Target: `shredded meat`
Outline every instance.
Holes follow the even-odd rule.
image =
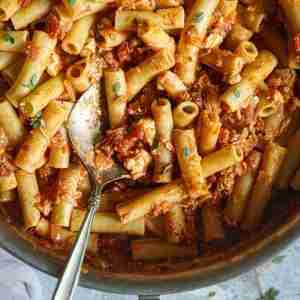
[[[300,33],[299,33],[295,35],[293,39],[293,46],[296,52],[300,52]]]
[[[61,31],[58,17],[53,13],[50,13],[47,17],[46,22],[47,26],[46,31],[47,29],[47,32],[51,38],[58,38],[61,33]]]
[[[19,0],[20,6],[20,7],[24,8],[30,4],[32,0]]]

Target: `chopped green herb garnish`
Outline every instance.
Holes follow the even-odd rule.
[[[262,296],[257,299],[258,300],[276,300],[277,296],[279,295],[279,291],[272,287],[273,288],[268,289]]]
[[[38,81],[38,78],[36,74],[33,74],[29,82],[30,83],[24,84],[23,85],[23,86],[28,88],[29,90],[33,90],[35,87]]]
[[[239,88],[238,90],[237,88],[234,92],[234,96],[237,98],[239,98],[241,95]]]
[[[76,0],[68,0],[68,3],[72,6],[74,6],[76,4]]]
[[[152,151],[153,150],[157,149],[159,146],[159,140],[157,136],[156,135],[153,141],[152,147]]]
[[[189,148],[185,147],[184,146],[183,153],[184,158],[186,158],[190,155],[190,151]]]
[[[216,294],[216,292],[214,291],[210,291],[212,292],[209,292],[208,296],[209,298],[213,298]]]
[[[280,255],[275,257],[272,259],[273,264],[274,263],[275,264],[279,264],[284,260],[285,256],[286,255]]]
[[[195,23],[199,23],[202,22],[202,21],[204,17],[204,12],[200,11],[199,13],[194,16],[193,20]]]
[[[3,37],[4,41],[8,43],[13,44],[15,43],[15,39],[8,33],[5,33]]]
[[[32,128],[39,128],[41,126],[42,120],[42,113],[40,112],[38,112],[34,117],[30,119],[30,124]]]
[[[116,81],[118,82],[113,83],[112,87],[113,91],[116,96],[120,96],[121,85],[120,82]]]
[[[101,132],[99,131],[97,132],[96,132],[93,138],[93,144],[95,145],[100,142],[101,138]]]

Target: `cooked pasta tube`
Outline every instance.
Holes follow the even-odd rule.
[[[158,74],[169,69],[173,67],[175,63],[174,53],[168,49],[162,49],[152,56],[148,58],[142,63],[126,72],[127,86],[127,94],[125,97],[128,101],[132,100],[141,89]]]
[[[17,52],[25,52],[25,48],[29,34],[29,32],[27,31],[0,31],[0,51]]]
[[[7,67],[15,61],[16,61],[19,56],[19,54],[11,52],[2,52],[1,50],[0,55],[0,71],[1,71]]]
[[[173,112],[174,126],[178,128],[184,128],[188,126],[193,123],[196,118],[197,118],[199,113],[199,109],[198,105],[194,102],[188,101],[184,101],[177,105]]]
[[[13,103],[17,105],[19,99],[27,95],[35,88],[47,66],[48,61],[51,54],[55,47],[56,43],[56,39],[51,39],[49,35],[44,32],[40,31],[35,31],[33,37],[32,41],[32,45],[36,52],[34,57],[30,56],[27,57],[23,66],[16,80],[13,85],[6,94],[7,98]]]
[[[202,164],[203,174],[204,178],[208,177],[222,170],[234,165],[239,162],[243,161],[243,154],[241,150],[235,145],[229,145],[231,146],[226,146],[217,151],[213,152],[206,156],[202,159]]]
[[[44,16],[50,11],[51,7],[51,1],[49,0],[42,0],[44,1],[37,0],[33,0],[25,7],[20,8],[11,18],[13,25],[16,30],[23,28],[24,28],[34,21],[36,21]]]
[[[143,236],[145,232],[145,222],[143,217],[137,220],[133,220],[133,221],[126,224],[120,222],[119,217],[115,213],[103,212],[96,213],[93,223],[91,231],[93,232],[102,233],[123,234]],[[71,231],[78,231],[84,219],[86,212],[79,209],[75,209],[72,214],[71,225]]]
[[[256,3],[256,5],[249,7],[249,8],[242,5],[238,5],[238,9],[239,17],[243,26],[244,26],[253,32],[259,32],[261,28],[261,26],[266,15],[264,11],[261,6]]]
[[[139,240],[135,240],[131,242],[131,246],[132,256],[134,260],[155,260],[171,258],[189,258],[197,256],[197,245],[190,245],[186,246],[169,243],[162,241],[158,239],[141,239]]]
[[[253,187],[251,198],[249,199],[242,224],[242,228],[246,230],[250,230],[255,228],[261,223],[265,209],[267,205],[271,198],[271,192],[273,184],[277,176],[283,161],[286,155],[286,148],[282,147],[277,144],[273,143],[269,143],[266,147],[263,155],[262,160],[261,166],[259,170],[258,176]]]
[[[72,106],[72,104],[66,102],[62,103],[54,101],[50,102],[44,111],[42,117],[42,121],[40,127],[34,128],[30,134],[26,137],[19,151],[15,160],[15,164],[20,168],[28,172],[33,172],[35,169],[38,162],[40,162],[46,150],[50,143],[51,139],[56,133],[68,116]]]
[[[162,89],[166,91],[170,97],[176,100],[181,100],[187,97],[188,93],[187,92],[187,88],[185,85],[177,75],[171,71],[166,71],[161,74],[157,79],[157,83],[158,89]]]
[[[56,242],[64,245],[68,247],[69,247],[73,246],[77,236],[77,234],[63,227],[56,225],[52,225],[52,223],[48,229],[49,230],[48,234],[50,234],[50,239],[54,242]],[[98,244],[98,234],[91,233],[90,235],[87,247],[87,251],[93,254],[95,254],[99,251]],[[38,229],[39,225],[36,229],[37,231]]]
[[[40,201],[39,194],[39,188],[36,176],[34,173],[27,173],[22,170],[17,170],[16,173],[18,197],[22,211],[24,223],[24,226],[26,230],[33,227],[36,227],[40,219],[40,211],[36,208],[36,204]]]
[[[300,5],[299,1],[283,0],[278,1],[278,2],[284,13],[287,23],[287,25],[289,33],[289,40],[288,61],[289,67],[295,69],[299,69],[300,67],[300,59],[299,50],[300,50],[297,46],[296,40],[299,39],[300,27],[300,22],[299,13]]]
[[[156,6],[156,1],[154,0],[120,0],[120,2],[122,9],[135,10],[154,10]]]
[[[20,100],[19,107],[24,114],[28,117],[34,117],[37,113],[41,111],[47,106],[49,102],[58,98],[64,91],[64,77],[61,73],[60,75],[50,79],[37,87],[37,88],[28,95]]]
[[[22,141],[25,134],[25,129],[16,112],[12,106],[8,101],[2,101],[4,102],[0,102],[0,125],[4,130],[9,142],[9,146],[13,147],[17,146]]]
[[[178,129],[173,132],[174,143],[176,150],[177,157],[179,165],[186,188],[189,195],[191,199],[196,199],[200,197],[203,192],[203,186],[204,180],[200,154],[199,156],[196,142],[195,133],[193,129],[180,130]]]
[[[51,167],[58,169],[64,169],[69,167],[70,162],[71,150],[68,141],[67,131],[66,131],[65,127],[61,127],[54,137],[53,139],[52,137],[50,148],[50,152],[48,164]]]
[[[253,43],[249,41],[242,41],[235,50],[234,53],[235,54],[243,59],[245,65],[253,62],[256,58],[258,55],[258,51],[254,43]]]
[[[219,115],[216,111],[213,111],[203,110],[200,115],[199,119],[198,120],[198,131],[197,135],[198,139],[198,146],[199,150],[202,155],[205,155],[215,150],[217,143],[220,131],[222,124]]]
[[[279,135],[282,122],[283,122],[285,116],[284,113],[284,106],[283,104],[279,106],[277,112],[264,119],[265,133],[265,139],[267,140],[271,140],[275,137]]]
[[[187,17],[186,23],[181,37],[185,42],[189,44],[193,44],[199,47],[203,46],[202,43],[206,35],[212,16],[218,5],[220,1],[218,0],[196,0],[193,5]]]
[[[16,200],[17,198],[16,191],[15,189],[13,190],[9,190],[4,192],[0,192],[0,203],[12,202]]]
[[[185,214],[183,208],[178,205],[175,205],[171,210],[166,213],[165,218],[165,230],[167,238],[167,240],[171,243],[179,243],[184,240],[186,234],[187,226],[185,218]]]
[[[180,6],[181,7],[168,8],[164,9],[160,9],[155,12],[147,11],[120,10],[116,10],[115,21],[115,29],[122,31],[136,31],[137,27],[136,23],[144,21],[154,25],[158,25],[164,30],[169,30],[180,29],[184,27],[184,9]]]
[[[200,49],[197,47],[193,45],[188,44],[184,42],[183,38],[180,39],[177,49],[176,60],[176,66],[175,71],[178,76],[183,82],[183,83],[187,85],[191,85],[196,79],[196,74],[198,63],[198,57]]]
[[[300,147],[300,130],[298,130],[295,134],[290,137],[287,144],[287,154],[281,168],[276,181],[276,186],[280,188],[281,189],[286,189],[289,187],[289,183],[292,177],[300,164],[300,155],[299,151]]]
[[[79,55],[89,35],[89,32],[93,24],[95,19],[95,15],[88,15],[78,20],[74,23],[73,24],[71,29],[67,34],[62,43],[62,49],[66,52],[73,55]]]
[[[0,21],[3,22],[3,21],[7,21],[17,12],[20,7],[20,1],[18,0],[8,0],[10,1],[4,0],[0,0]]]
[[[221,240],[225,238],[225,234],[224,229],[222,223],[220,212],[219,212],[217,207],[213,205],[209,204],[205,204],[201,209],[201,213],[203,229],[203,238],[204,242],[212,242],[217,240]]]
[[[257,174],[259,166],[261,161],[262,155],[259,151],[253,151],[247,159],[248,165],[246,173],[239,177],[236,181],[233,190],[231,198],[227,200],[226,205],[224,212],[227,223],[228,222],[231,224],[238,224],[241,222],[244,215],[248,199],[249,199]]]
[[[239,23],[235,23],[232,27],[232,28],[227,37],[226,36],[225,44],[226,48],[227,48],[231,50],[235,50],[241,42],[248,41],[250,40],[253,35],[253,31],[249,30],[240,24]]]
[[[106,28],[99,30],[100,37],[104,40],[100,42],[99,47],[99,48],[104,49],[111,49],[118,46],[126,40],[127,40],[128,36],[128,33],[123,31],[119,31],[112,27],[110,28]]]
[[[9,174],[4,176],[0,176],[0,192],[4,192],[15,189],[17,187],[17,183],[14,171]]]
[[[158,8],[164,8],[177,7],[183,4],[183,1],[181,0],[155,0],[156,4]]]
[[[57,189],[57,193],[56,198],[51,217],[51,223],[57,225],[65,227],[69,227],[72,213],[75,204],[76,194],[81,175],[81,170],[80,166],[76,165],[72,165],[66,169],[62,169],[59,171]]]
[[[124,72],[121,68],[117,70],[104,70],[104,74],[106,97],[107,104],[110,123],[110,127],[113,128],[120,126],[125,119],[127,102],[125,101],[124,97],[127,93],[127,86]]]
[[[282,94],[277,90],[276,89],[274,93],[271,97],[265,98],[267,97],[261,97],[257,105],[256,112],[257,110],[257,114],[259,117],[266,118],[271,116],[278,112],[279,108],[284,102],[284,100]]]
[[[166,98],[161,98],[152,102],[151,108],[155,123],[156,130],[156,134],[158,139],[158,147],[155,151],[154,160],[154,170],[153,181],[160,183],[166,183],[171,181],[173,173],[174,168],[173,164],[174,162],[172,148],[172,140],[173,120],[171,106],[170,102]]]
[[[9,86],[13,86],[13,85],[17,78],[23,66],[25,61],[25,57],[21,56],[18,56],[13,63],[10,64],[1,71],[1,74],[3,78],[9,85]],[[15,101],[11,101],[11,103],[15,106],[16,106],[16,102]]]
[[[268,23],[264,23],[264,25],[261,30],[259,34],[262,36],[264,45],[271,51],[274,53],[279,60],[281,65],[284,67],[288,67],[288,50],[287,43],[285,39],[277,28],[272,24]]]
[[[141,22],[138,24],[138,28],[137,32],[139,37],[143,42],[154,50],[157,50],[167,48],[171,49],[171,50],[175,51],[175,43],[174,39],[165,32],[161,27],[157,25],[153,25],[147,22]]]

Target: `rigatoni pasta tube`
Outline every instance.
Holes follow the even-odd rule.
[[[2,101],[4,102],[0,102],[0,125],[4,130],[9,142],[10,147],[14,147],[17,145],[22,141],[25,134],[25,129],[23,125],[16,112],[12,106],[8,101]]]
[[[151,108],[155,123],[156,130],[156,134],[158,139],[158,147],[155,151],[154,160],[154,172],[153,179],[155,182],[164,183],[170,182],[172,180],[173,170],[173,162],[174,162],[172,150],[172,138],[173,122],[171,106],[170,102],[166,98],[161,98],[152,102]]]
[[[11,64],[18,58],[19,54],[11,52],[2,52],[1,50],[0,55],[0,71],[1,71],[5,68]]]
[[[204,178],[208,177],[239,162],[243,160],[243,154],[241,150],[235,145],[232,145],[221,148],[221,149],[211,153],[203,158],[202,160],[202,164],[203,174]]]
[[[202,155],[205,155],[215,150],[217,143],[221,127],[222,126],[219,115],[216,111],[213,111],[203,110],[200,115],[198,123],[198,130],[197,134],[198,140],[198,146],[199,150]]]
[[[188,245],[188,246],[172,244],[158,239],[138,239],[140,240],[135,240],[131,242],[131,248],[132,256],[134,260],[143,260],[147,261],[171,258],[189,258],[197,256],[197,245]]]
[[[6,21],[8,21],[17,11],[20,7],[20,1],[18,0],[0,0],[0,20],[1,22]]]
[[[171,210],[166,213],[165,218],[165,229],[167,240],[172,243],[179,243],[184,240],[186,233],[187,228],[186,224],[185,215],[183,208],[178,205],[175,205]]]
[[[154,10],[156,6],[156,1],[154,0],[121,0],[120,3],[120,7],[121,5],[122,9],[135,10]]]
[[[251,194],[252,189],[255,181],[258,169],[259,168],[262,155],[259,151],[253,151],[247,159],[248,163],[248,168],[245,174],[236,179],[231,198],[227,200],[226,205],[224,212],[226,220],[230,224],[235,225],[241,223],[246,208],[247,202]]]
[[[52,138],[61,126],[68,116],[71,109],[72,105],[71,103],[61,103],[53,101],[49,103],[42,116],[42,123],[40,127],[33,129],[31,133],[26,137],[19,151],[15,160],[15,164],[20,168],[28,172],[33,172],[35,169],[38,162],[40,162],[46,150],[50,143],[51,138]]]
[[[132,100],[141,89],[151,80],[157,75],[162,72],[167,70],[173,67],[175,63],[174,53],[168,49],[164,49],[159,51],[155,54],[147,59],[142,63],[126,72],[127,86],[127,93],[126,98],[128,101]]]
[[[69,227],[72,213],[75,202],[75,197],[80,179],[81,175],[81,170],[79,165],[73,165],[66,169],[62,169],[59,171],[57,189],[57,193],[55,202],[51,217],[51,223],[57,225],[65,227]]]
[[[234,53],[236,55],[242,58],[245,64],[247,64],[251,63],[255,60],[258,55],[258,51],[255,44],[249,41],[242,41],[235,50]]]
[[[137,28],[136,23],[137,21],[140,22],[144,21],[156,25],[160,26],[163,30],[167,30],[180,29],[184,27],[184,11],[183,7],[175,7],[173,8],[159,9],[155,12],[149,11],[143,11],[121,10],[117,10],[115,17],[115,29],[122,31],[136,31]]]
[[[117,214],[113,213],[105,212],[97,212],[93,222],[91,231],[93,232],[110,234],[108,233],[117,234],[123,234],[143,236],[145,232],[145,224],[144,217],[133,221],[126,224],[121,223],[119,218]],[[79,230],[85,216],[86,212],[79,209],[75,209],[72,214],[71,227],[70,227],[72,231],[77,231]]]
[[[222,224],[221,215],[216,206],[209,204],[205,204],[201,209],[201,213],[203,229],[203,238],[205,242],[211,242],[216,240],[220,240],[224,239],[225,235],[225,233]]]
[[[15,29],[17,30],[23,28],[27,26],[31,23],[41,18],[47,14],[50,11],[51,7],[51,1],[49,0],[42,0],[44,1],[36,0],[32,0],[27,6],[20,9],[11,17],[11,20]]]
[[[78,55],[81,51],[89,35],[89,33],[91,26],[92,26],[95,19],[95,15],[89,15],[80,19],[74,23],[73,24],[71,29],[67,34],[62,43],[62,47],[64,51],[70,54],[74,55]]]
[[[242,5],[238,5],[239,20],[240,19],[241,20],[241,24],[253,32],[259,32],[261,28],[261,26],[266,15],[262,7],[257,3],[251,8],[253,9],[249,9]]]
[[[299,166],[300,164],[300,131],[299,129],[296,133],[289,138],[287,146],[287,154],[283,163],[276,181],[276,186],[281,189],[286,189],[289,187],[289,183],[292,177]]]
[[[40,219],[40,213],[36,206],[39,201],[39,188],[36,176],[34,173],[28,173],[22,170],[16,170],[16,177],[18,185],[17,186],[18,193],[20,204],[22,211],[25,229],[28,229],[37,226]]]
[[[10,64],[1,71],[1,74],[3,78],[8,84],[9,86],[13,86],[20,72],[20,68],[21,70],[23,66],[25,61],[25,57],[23,56],[17,56],[14,62]],[[15,101],[11,101],[11,102],[16,108],[17,104]]]
[[[250,230],[255,228],[261,223],[266,207],[268,203],[271,198],[271,193],[273,184],[279,171],[286,154],[286,149],[274,143],[269,143],[266,147],[263,155],[260,169],[252,191],[251,197],[248,202],[245,212],[245,215],[242,224],[242,228],[246,230]]]
[[[157,78],[157,83],[158,89],[162,89],[166,91],[170,97],[175,99],[176,100],[180,100],[185,98],[187,94],[187,88],[185,85],[177,75],[171,71],[167,71],[163,73]]]
[[[25,52],[25,48],[29,34],[29,32],[27,31],[0,31],[0,51],[17,52]]]
[[[107,50],[118,46],[128,38],[128,33],[123,31],[119,31],[114,28],[105,28],[98,31],[101,39],[101,41],[99,44],[99,48],[102,49],[107,49]]]
[[[139,37],[143,42],[154,50],[160,50],[158,49],[168,48],[175,51],[175,43],[174,39],[165,32],[160,26],[156,25],[149,24],[148,22],[142,22],[138,24],[138,28],[137,32]]]
[[[34,57],[30,56],[27,57],[23,66],[14,84],[8,91],[6,95],[9,100],[17,105],[19,99],[27,95],[35,88],[47,66],[48,61],[50,56],[56,45],[56,39],[51,39],[49,35],[44,32],[40,31],[35,31],[33,36],[32,43],[32,47],[35,48],[36,53],[35,53]]]
[[[191,101],[184,101],[177,105],[173,112],[174,126],[177,128],[184,128],[188,126],[193,123],[193,122],[197,117],[199,113],[199,108],[197,104]]]
[[[202,167],[201,162],[201,158],[198,153],[195,135],[195,133],[193,129],[180,130],[176,129],[173,133],[174,145],[175,145],[178,162],[187,191],[191,199],[196,199],[200,197],[203,192],[203,186],[204,180]]]
[[[71,150],[68,141],[67,131],[66,131],[65,127],[61,127],[60,129],[52,139],[51,142],[50,148],[50,152],[48,164],[51,167],[59,169],[64,169],[69,167],[70,162]]]
[[[129,202],[123,203],[118,204],[116,210],[118,214],[121,218],[122,223],[127,223],[140,218],[153,211],[158,209],[163,203],[167,204],[171,207],[182,202],[189,197],[181,180],[177,180],[165,185],[157,188],[147,193],[136,198]]]
[[[0,192],[3,192],[15,189],[17,187],[17,183],[16,179],[15,174],[14,172],[10,172],[10,174],[2,176],[0,176]]]
[[[245,27],[238,23],[235,23],[232,27],[232,28],[225,40],[225,47],[231,50],[235,50],[238,45],[242,42],[245,41],[249,41],[253,35],[253,32]]]
[[[122,124],[124,120],[126,112],[127,101],[123,98],[127,93],[127,85],[124,72],[121,68],[117,70],[105,70],[104,73],[105,87],[107,104],[110,123],[110,128],[115,128]]]
[[[47,106],[49,102],[58,98],[64,91],[64,81],[63,83],[64,78],[62,74],[50,79],[39,86],[35,90],[25,97],[20,100],[19,106],[22,112],[28,117],[33,117]]]

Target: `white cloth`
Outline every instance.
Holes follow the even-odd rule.
[[[0,248],[0,299],[11,300],[42,300],[42,291],[40,282],[38,278],[34,272],[31,268],[12,256],[4,250]]]

